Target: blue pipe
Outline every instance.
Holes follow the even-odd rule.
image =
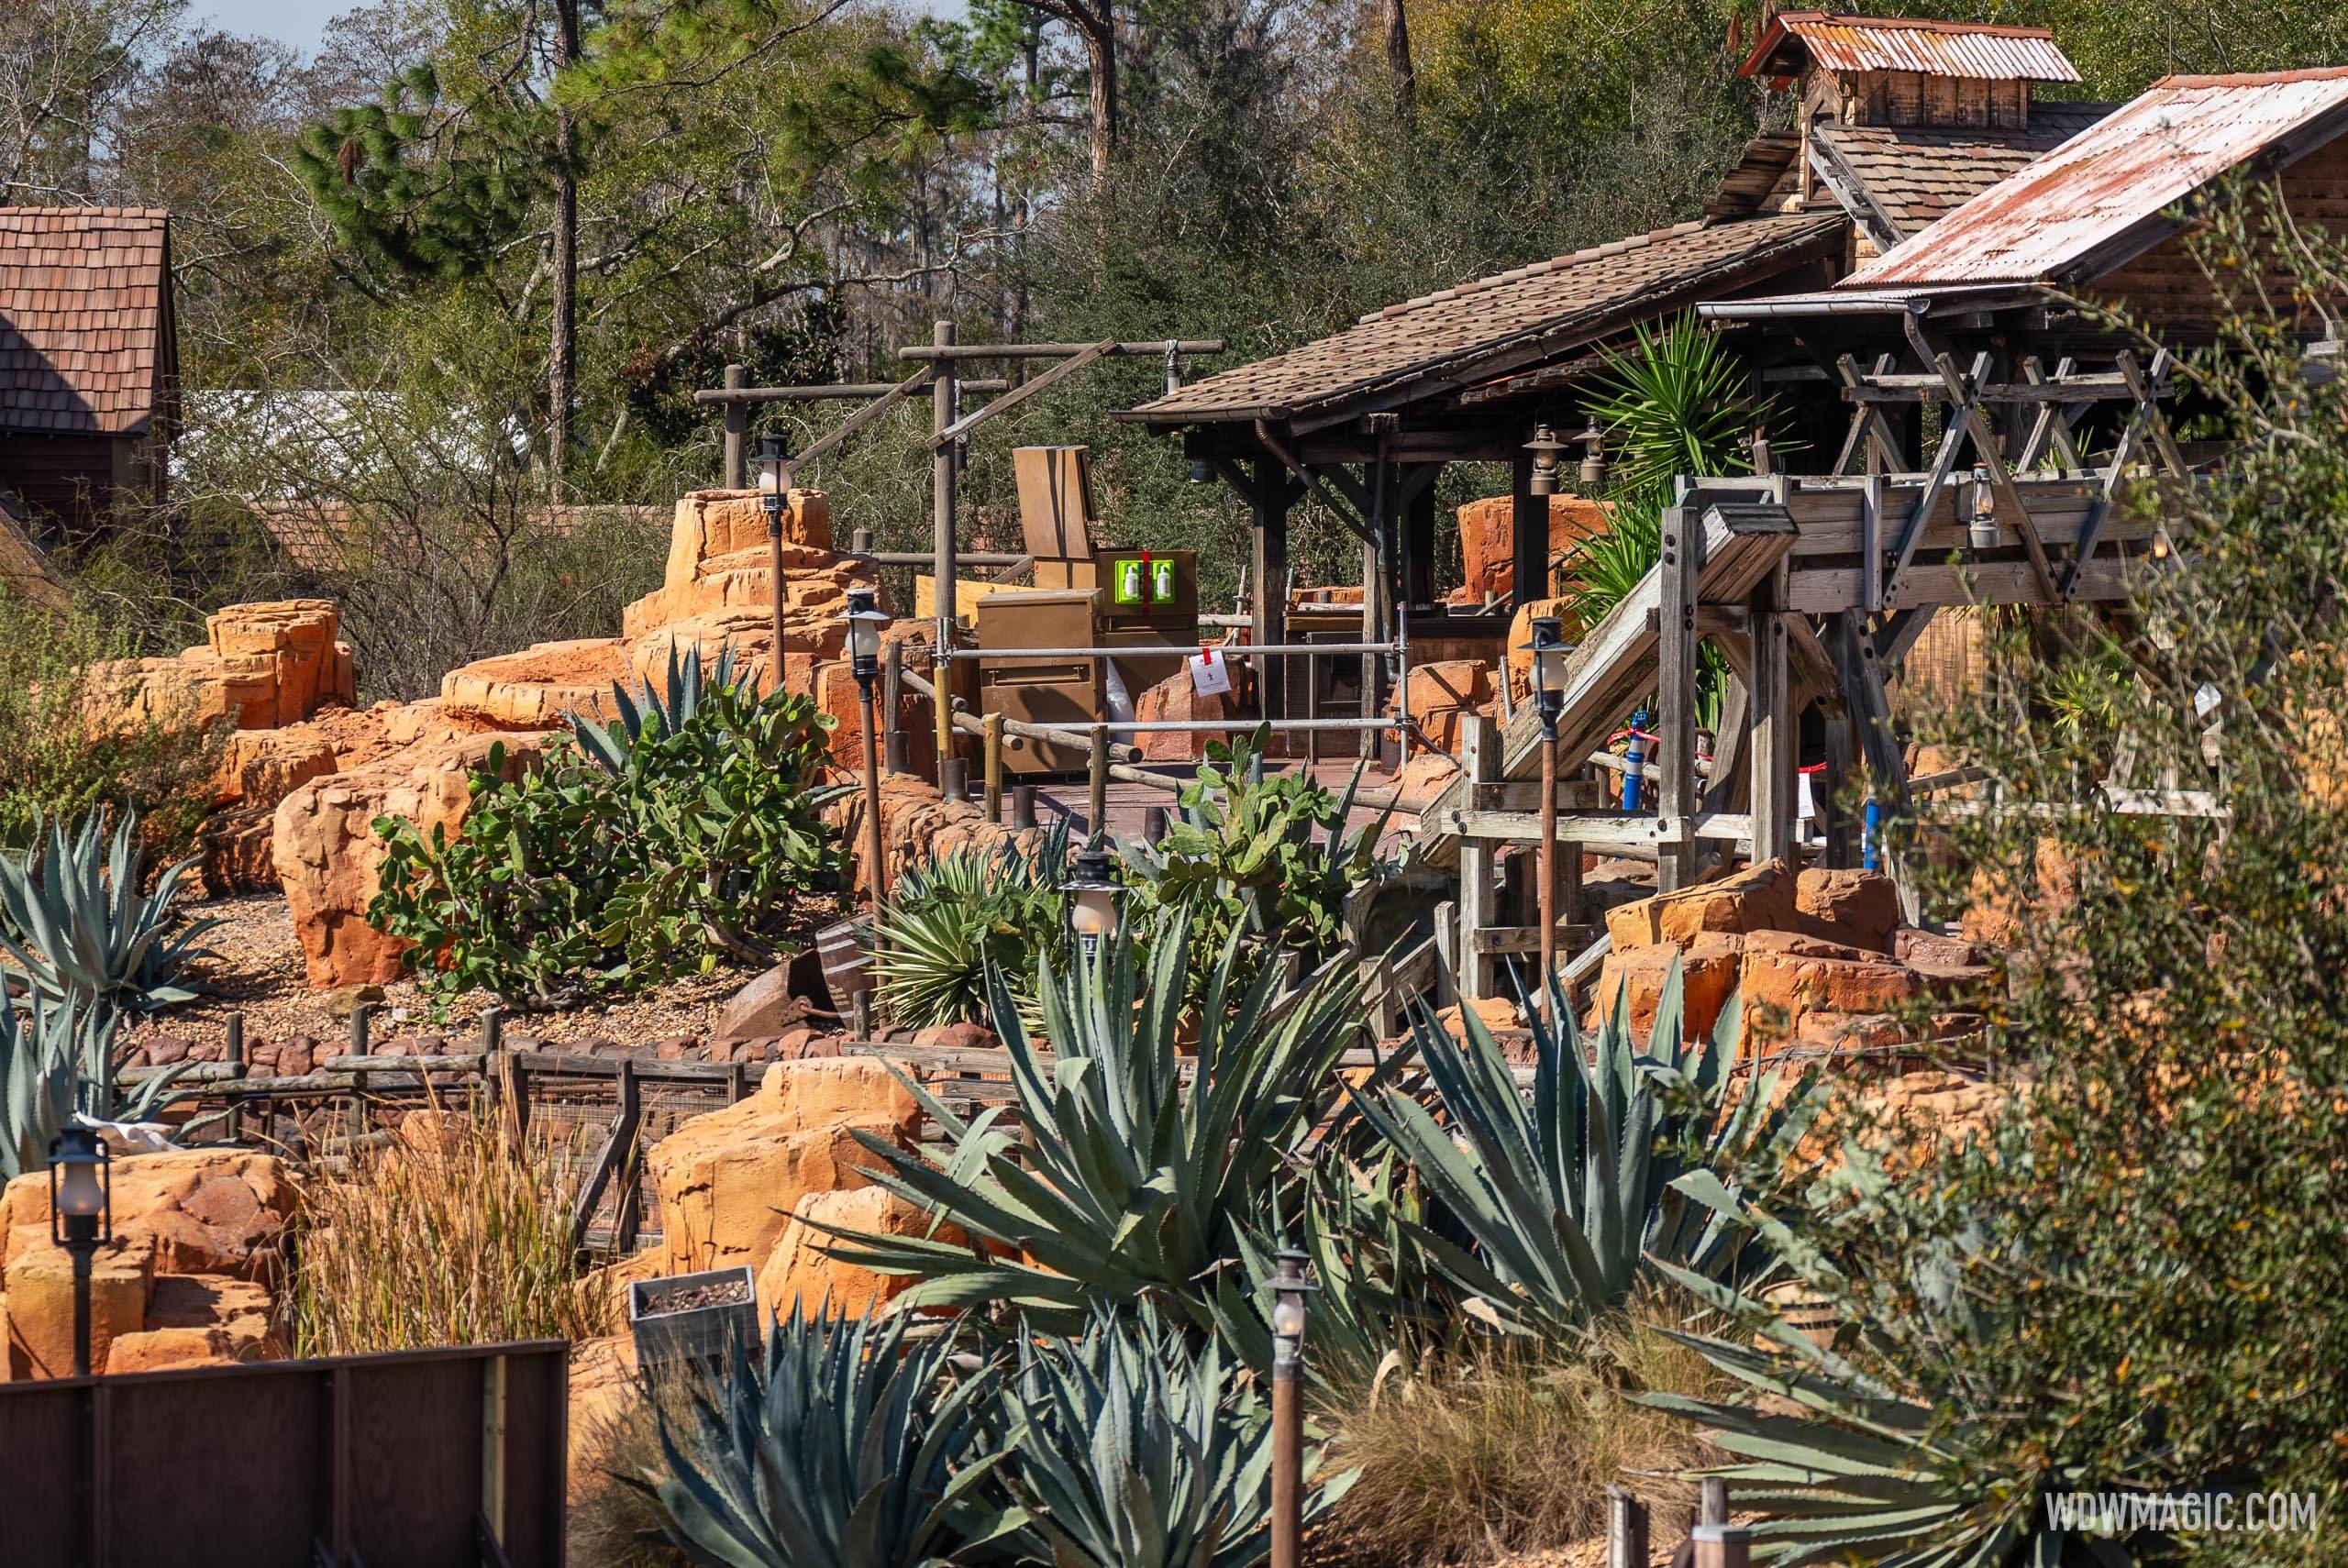
[[[1869,871],[1880,870],[1880,804],[1876,799],[1870,798],[1865,803],[1863,819],[1862,860],[1863,868]]]
[[[1646,730],[1649,721],[1648,712],[1642,707],[1635,712],[1632,723],[1633,734],[1629,743],[1620,802],[1623,809],[1634,811],[1640,808],[1645,755],[1645,744],[1636,732]]]

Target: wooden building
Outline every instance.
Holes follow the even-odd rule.
[[[43,546],[100,532],[118,504],[160,505],[166,494],[171,436],[177,415],[178,388],[167,214],[158,209],[81,208],[0,208],[0,503]]]
[[[1256,525],[1251,582],[1276,585],[1287,580],[1289,513],[1309,491],[1361,539],[1364,565],[1363,642],[1394,644],[1439,635],[1448,646],[1505,636],[1507,604],[1480,616],[1439,604],[1433,481],[1444,463],[1485,460],[1512,467],[1514,584],[1548,580],[1549,507],[1531,492],[1532,458],[1523,447],[1541,423],[1566,437],[1583,427],[1580,401],[1591,374],[1641,326],[1711,303],[1823,290],[2097,120],[2099,106],[2040,102],[2034,85],[2077,82],[2077,73],[2045,30],[1796,14],[1775,17],[1742,69],[1800,96],[1794,129],[1755,138],[1697,219],[1463,283],[1373,313],[1341,333],[1192,383],[1120,416],[1174,436],[1246,498]],[[1257,591],[1253,635],[1263,645],[1285,643],[1285,595]],[[1840,418],[1811,406],[1800,414],[1818,426],[1787,433],[1814,444],[1840,436]],[[1295,712],[1275,669],[1265,681],[1273,712]]]

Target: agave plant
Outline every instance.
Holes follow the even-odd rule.
[[[858,1132],[881,1165],[873,1179],[964,1231],[973,1242],[838,1231],[829,1253],[847,1262],[917,1281],[898,1298],[903,1307],[1014,1304],[1047,1322],[1072,1329],[1091,1304],[1158,1298],[1209,1329],[1213,1275],[1239,1259],[1241,1233],[1265,1195],[1293,1180],[1297,1152],[1335,1095],[1331,1069],[1361,1024],[1357,977],[1334,974],[1272,1011],[1277,974],[1268,967],[1244,988],[1234,981],[1237,941],[1226,942],[1194,1014],[1182,1004],[1191,929],[1182,921],[1155,946],[1146,987],[1124,944],[1061,975],[1046,966],[1039,1003],[1054,1058],[1043,1061],[999,972],[990,981],[995,1031],[1005,1043],[1025,1144],[1014,1145],[996,1109],[968,1123],[916,1085],[907,1084],[953,1144],[943,1162]]]
[[[1147,1309],[1135,1314],[1099,1308],[1080,1340],[1023,1339],[1021,1375],[1002,1391],[1013,1461],[1005,1476],[1017,1507],[1006,1520],[1027,1539],[1026,1557],[1061,1568],[1246,1568],[1269,1551],[1271,1441],[1269,1424],[1250,1387],[1231,1374],[1212,1337],[1188,1335]],[[1318,1454],[1309,1454],[1305,1513],[1312,1518],[1342,1495],[1346,1480],[1311,1486]]]
[[[990,969],[1001,973],[1032,1028],[1040,1023],[1036,981],[1041,959],[1059,951],[1064,926],[1069,834],[1063,820],[1047,829],[1030,854],[1004,845],[986,853],[966,847],[903,873],[878,913],[876,973],[888,1016],[904,1027],[921,1028],[988,1019]]]
[[[6,955],[8,977],[45,999],[123,1012],[146,1012],[194,996],[175,980],[188,961],[202,955],[195,941],[220,922],[206,916],[174,931],[172,906],[181,880],[197,862],[192,857],[163,869],[151,892],[141,894],[142,856],[136,841],[137,814],[127,811],[108,827],[110,813],[102,808],[85,814],[69,835],[62,823],[50,823],[21,855],[0,854],[0,953]]]
[[[117,1095],[112,1068],[117,1017],[109,1008],[83,1006],[76,999],[51,999],[35,992],[21,1002],[0,988],[0,1180],[46,1168],[48,1150],[61,1130],[78,1114],[103,1121],[144,1121],[179,1097],[172,1084],[194,1064],[184,1064],[151,1077],[127,1098]]]
[[[956,1375],[953,1342],[941,1335],[910,1340],[904,1318],[890,1323],[804,1314],[797,1305],[770,1330],[762,1355],[751,1345],[737,1345],[734,1362],[712,1385],[655,1398],[667,1474],[626,1478],[658,1500],[670,1539],[700,1562],[729,1568],[920,1568],[979,1543],[992,1529],[978,1491],[1000,1457],[980,1415],[980,1397],[992,1384],[991,1374]]]
[[[673,638],[668,649],[665,685],[656,691],[648,679],[631,690],[616,680],[611,689],[617,717],[607,725],[573,713],[569,720],[581,751],[612,774],[625,774],[630,754],[648,733],[657,735],[677,735],[690,723],[708,691],[731,690],[740,679],[735,647],[729,643],[723,646],[706,679],[698,646],[689,649]]]
[[[1452,1281],[1469,1294],[1469,1311],[1505,1331],[1554,1336],[1573,1331],[1623,1302],[1654,1260],[1710,1278],[1752,1280],[1774,1261],[1767,1237],[1709,1199],[1777,1179],[1822,1107],[1814,1071],[1788,1085],[1777,1070],[1755,1077],[1731,1103],[1728,1092],[1739,1010],[1732,999],[1708,1041],[1682,1043],[1682,980],[1675,963],[1659,1000],[1646,1054],[1635,1047],[1621,992],[1588,1054],[1562,989],[1552,983],[1550,1016],[1564,1019],[1562,1031],[1535,1017],[1534,1079],[1528,1098],[1494,1038],[1471,1009],[1464,1016],[1465,1040],[1453,1038],[1423,1005],[1413,1021],[1414,1045],[1438,1096],[1443,1121],[1411,1094],[1393,1088],[1356,1102],[1473,1242],[1462,1247],[1426,1225],[1412,1225],[1412,1234]]]

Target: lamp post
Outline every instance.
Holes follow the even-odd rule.
[[[1124,889],[1115,878],[1113,859],[1104,850],[1090,848],[1077,855],[1069,879],[1061,886],[1068,898],[1068,922],[1086,961],[1095,961],[1103,940],[1116,936],[1121,922],[1121,905]]]
[[[1302,1418],[1299,1374],[1307,1320],[1306,1298],[1317,1286],[1304,1276],[1305,1253],[1289,1247],[1277,1253],[1274,1280],[1272,1397],[1273,1434],[1270,1568],[1300,1568],[1302,1515]]]
[[[858,688],[863,734],[862,742],[866,820],[866,852],[870,868],[870,887],[875,916],[875,940],[878,944],[878,913],[886,885],[881,834],[875,684],[880,672],[881,635],[892,618],[878,607],[874,590],[857,587],[847,591],[845,615],[851,670]]]
[[[1525,443],[1523,448],[1533,456],[1528,492],[1535,496],[1551,496],[1558,491],[1562,470],[1560,455],[1567,449],[1567,443],[1557,439],[1550,424],[1545,421],[1536,424],[1532,438]]]
[[[72,1267],[74,1311],[73,1375],[85,1377],[91,1374],[91,1278],[93,1256],[100,1245],[112,1242],[110,1154],[95,1130],[77,1125],[62,1129],[50,1149],[51,1241],[70,1253]]]
[[[777,431],[761,435],[759,445],[759,490],[768,525],[770,550],[773,690],[783,689],[785,587],[782,557],[782,530],[790,484],[788,437]]]
[[[1532,621],[1532,679],[1534,704],[1543,736],[1540,809],[1539,894],[1540,1008],[1546,1010],[1556,963],[1556,801],[1558,724],[1563,704],[1567,650],[1561,618],[1544,616]]]

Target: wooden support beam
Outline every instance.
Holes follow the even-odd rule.
[[[1932,342],[1911,314],[1901,318],[1911,345],[1941,378],[1953,407],[1952,426],[1966,430],[1994,490],[1999,516],[2019,534],[2033,573],[2050,600],[2059,596],[2052,567],[2027,504],[2017,491],[2004,460],[2001,444],[1980,409],[1977,391],[1987,377],[1987,355],[1977,358],[1975,375],[1968,380],[1960,376],[1951,357]]]
[[[1068,356],[1035,379],[1019,385],[933,435],[932,448],[948,446],[981,425],[1008,411],[1106,355],[1119,345],[1113,339],[1091,345]],[[941,586],[941,593],[950,591]]]
[[[1867,455],[1869,472],[1896,470],[1902,466],[1898,437],[1878,408],[1858,395],[1866,380],[1853,356],[1845,354],[1838,359],[1835,370],[1847,397],[1855,404],[1851,425],[1831,472],[1837,475],[1849,473],[1863,447]],[[1896,358],[1888,353],[1878,357],[1874,374],[1879,377],[1888,372]]]
[[[1368,517],[1368,508],[1366,498],[1350,505],[1335,489],[1326,472],[1301,463],[1287,444],[1272,432],[1267,422],[1258,420],[1255,427],[1259,442],[1306,490],[1315,495],[1343,525],[1366,545],[1375,543]],[[1338,480],[1346,481],[1350,489],[1350,478],[1339,470],[1334,470]]]
[[[2167,348],[2157,349],[2149,374],[2138,368],[2132,355],[2123,350],[2114,357],[2123,378],[2138,396],[2135,404],[2099,480],[2095,503],[2080,530],[2070,559],[2066,562],[2061,584],[2061,597],[2066,601],[2077,597],[2099,538],[2119,500],[2119,488],[2136,445],[2150,436],[2156,443],[2170,471],[2182,477],[2187,470],[2167,433],[2157,401],[2165,393],[2172,360]]]
[[[1548,549],[1549,498],[1532,493],[1533,457],[1527,453],[1520,453],[1512,466],[1512,593],[1518,606],[1549,594]]]
[[[859,431],[871,425],[931,381],[936,372],[926,366],[905,380],[892,386],[873,401],[847,418],[791,460],[790,466],[794,469],[829,454]]]
[[[1965,423],[1952,418],[1944,431],[1937,453],[1922,489],[1917,492],[1894,543],[1892,561],[1885,579],[1883,595],[1887,602],[1899,591],[1901,581],[1921,544],[1930,514],[1954,478],[1966,434]],[[1971,380],[1987,376],[1990,357],[1985,353],[1977,358]]]
[[[2088,469],[2072,434],[2073,416],[2070,404],[2052,399],[2039,405],[2039,413],[2015,459],[2016,469],[2026,472],[2038,467],[2050,446],[2057,452],[2068,470],[2085,470]],[[2036,357],[2025,357],[2021,367],[2026,382],[2033,388],[2046,388],[2050,385]],[[2067,357],[2058,361],[2054,379],[2057,383],[2070,375],[2076,365],[2075,359]]]
[[[1696,806],[1694,770],[1694,687],[1698,637],[1695,617],[1703,542],[1700,511],[1684,501],[1664,509],[1660,524],[1659,556],[1661,620],[1657,635],[1657,732],[1658,811],[1663,818],[1679,822],[1692,816]],[[1693,880],[1693,842],[1675,842],[1658,859],[1658,890],[1669,892]]]
[[[1750,813],[1700,812],[1679,818],[1639,812],[1583,812],[1558,816],[1560,844],[1569,841],[1589,850],[1618,853],[1645,850],[1662,855],[1691,854],[1698,841],[1710,839],[1742,840],[1750,838],[1754,824]],[[1430,815],[1428,824],[1460,836],[1470,848],[1480,842],[1532,845],[1540,842],[1540,820],[1537,812],[1485,812],[1445,807]]]
[[[1461,845],[1456,951],[1461,960],[1458,985],[1463,1002],[1495,995],[1493,966],[1478,946],[1480,933],[1499,924],[1496,851],[1488,843],[1468,841]],[[1462,747],[1467,778],[1471,786],[1498,783],[1501,776],[1501,737],[1497,726],[1483,716],[1470,714],[1463,721]]]
[[[1250,634],[1257,647],[1284,646],[1289,569],[1289,514],[1296,491],[1287,477],[1269,463],[1257,463],[1251,480],[1240,490],[1249,502],[1252,540],[1250,573],[1254,586]],[[1267,657],[1255,671],[1262,712],[1268,719],[1289,718],[1288,677],[1290,659]],[[1308,682],[1315,676],[1311,661],[1305,661],[1304,674]]]
[[[1799,737],[1791,698],[1786,613],[1778,607],[1783,575],[1782,563],[1767,584],[1755,591],[1751,637],[1752,689],[1750,710],[1750,793],[1755,863],[1794,856],[1794,792]]]

